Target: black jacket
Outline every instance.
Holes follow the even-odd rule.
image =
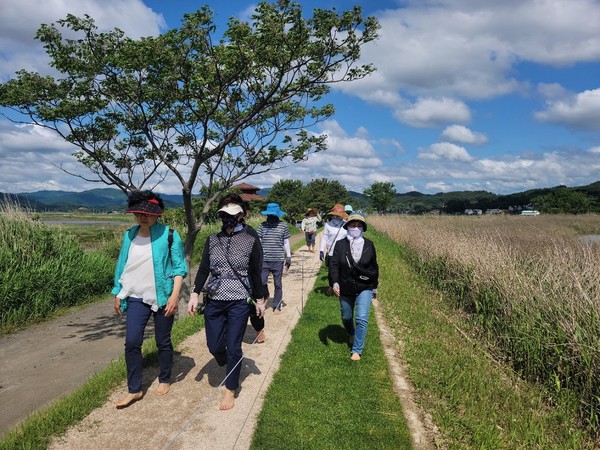
[[[341,295],[355,296],[364,290],[377,288],[379,274],[375,248],[371,240],[365,239],[361,257],[356,264],[353,260],[350,247],[350,243],[348,239],[342,239],[336,244],[329,267],[332,283],[339,283]]]

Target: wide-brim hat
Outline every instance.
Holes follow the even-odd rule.
[[[164,214],[164,210],[160,206],[158,200],[154,199],[145,200],[135,204],[128,208],[124,213],[143,214],[150,216],[160,216]]]
[[[352,212],[354,213],[350,214],[346,222],[343,226],[346,230],[348,228],[348,224],[353,221],[358,221],[362,223],[363,225],[363,231],[367,231],[367,224],[365,218],[363,214],[359,212]]]
[[[222,212],[232,216],[235,216],[239,214],[244,212],[242,207],[240,205],[233,203],[229,203],[224,206],[218,210],[218,212]]]
[[[335,204],[331,210],[326,214],[328,215],[332,215],[340,217],[345,220],[348,216],[344,209],[344,206],[341,204]]]
[[[261,212],[262,215],[273,215],[279,217],[285,216],[285,212],[284,212],[280,209],[280,205],[277,203],[268,203],[267,206],[266,210],[262,211]]]
[[[313,208],[309,208],[306,212],[305,216],[306,214],[307,216],[311,214],[313,214],[317,215],[317,213],[315,209]]]

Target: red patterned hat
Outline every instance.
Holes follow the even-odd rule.
[[[160,206],[159,201],[155,199],[151,199],[149,200],[145,200],[134,205],[133,205],[124,212],[128,213],[139,214],[144,214],[150,216],[159,216],[163,215],[164,211]]]

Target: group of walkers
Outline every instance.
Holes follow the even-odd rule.
[[[227,369],[224,394],[219,408],[225,411],[234,407],[235,392],[239,387],[243,338],[248,320],[257,333],[256,342],[261,343],[266,339],[264,315],[269,294],[267,279],[272,274],[274,291],[271,306],[275,315],[280,315],[283,304],[282,274],[291,264],[290,233],[287,224],[280,220],[285,214],[277,203],[269,203],[262,213],[267,218],[256,230],[244,222],[249,208],[238,194],[229,194],[219,201],[218,216],[222,224],[221,230],[207,238],[188,304],[189,315],[204,314],[207,346],[217,363]],[[116,404],[117,408],[123,408],[142,398],[142,345],[144,330],[149,319],[153,316],[159,363],[159,383],[155,393],[159,397],[169,392],[173,354],[171,332],[184,278],[188,272],[182,239],[177,232],[157,221],[164,212],[164,204],[160,196],[149,190],[130,194],[126,212],[134,214],[137,224],[125,232],[116,267],[112,292],[115,297],[115,311],[119,316],[126,315],[125,352],[128,394]],[[328,212],[320,247],[320,259],[325,261],[328,269],[329,293],[339,297],[342,321],[347,333],[352,360],[361,360],[371,303],[378,284],[378,267],[373,243],[362,236],[368,225],[363,214],[351,211],[350,205],[337,204]],[[309,252],[315,251],[317,229],[321,219],[316,210],[310,207],[301,225]]]

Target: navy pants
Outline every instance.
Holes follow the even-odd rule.
[[[145,327],[151,315],[154,315],[155,339],[158,350],[159,364],[159,383],[170,383],[173,355],[173,346],[171,340],[171,331],[175,316],[165,317],[165,308],[159,308],[158,312],[153,312],[150,307],[139,298],[129,297],[127,300],[125,354],[128,388],[129,393],[136,393],[142,391],[142,353],[141,349]]]
[[[248,305],[245,300],[221,301],[211,299],[207,304],[204,314],[207,345],[210,352],[215,358],[218,364],[222,366],[226,364],[227,368],[227,377],[225,381],[226,388],[233,391],[238,388],[241,368],[241,360],[243,356],[242,347],[242,342],[248,319]]]

